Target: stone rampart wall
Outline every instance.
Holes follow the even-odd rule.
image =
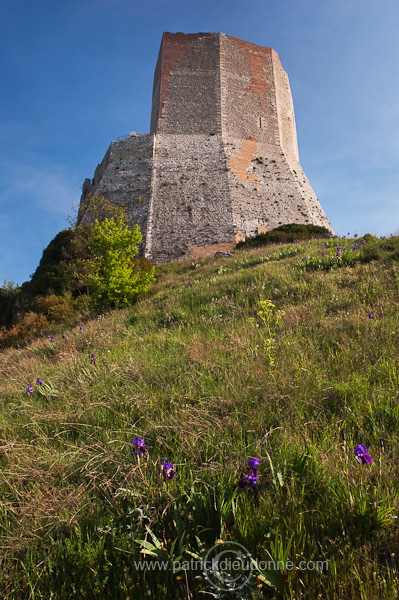
[[[234,234],[231,204],[229,200],[228,174],[225,154],[220,136],[212,135],[185,135],[157,134],[154,160],[153,183],[152,193],[153,197],[149,227],[149,239],[145,253],[156,262],[184,257],[190,255],[192,247],[217,244],[232,240]]]
[[[85,214],[85,208],[89,205],[91,196],[100,195],[111,201],[118,206],[124,206],[131,217],[131,224],[139,224],[144,238],[142,246],[144,247],[147,228],[148,209],[151,196],[151,177],[152,169],[154,136],[149,134],[132,137],[119,141],[112,142],[101,164],[97,167],[93,180],[86,180],[83,188],[79,216],[79,221],[82,225],[87,224],[90,219],[90,210]]]

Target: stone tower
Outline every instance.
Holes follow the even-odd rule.
[[[288,78],[275,51],[219,33],[177,34],[164,33],[154,77],[153,97],[150,134],[124,136],[111,144],[101,164],[97,167],[93,180],[86,179],[81,200],[80,223],[85,224],[85,207],[93,194],[101,194],[113,202],[125,206],[133,223],[139,223],[143,235],[142,253],[155,263],[190,256],[195,258],[221,250],[231,250],[238,241],[288,223],[308,223],[331,227],[299,163],[294,110]]]

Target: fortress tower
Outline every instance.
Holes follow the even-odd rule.
[[[154,77],[153,97],[150,134],[124,136],[111,144],[93,179],[84,181],[79,220],[82,225],[88,220],[85,210],[93,194],[101,194],[116,204],[125,206],[133,224],[138,223],[143,234],[142,253],[155,263],[190,256],[195,258],[221,250],[230,250],[239,241],[288,223],[308,223],[331,227],[299,163],[294,110],[288,78],[275,51],[219,33],[177,34],[164,33]]]

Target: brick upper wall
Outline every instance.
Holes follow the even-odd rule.
[[[212,112],[217,91],[215,87],[215,72],[218,67],[218,34],[204,33],[192,34],[174,33],[164,33],[154,77],[152,114],[151,119],[151,131],[155,132],[186,133],[205,133],[203,126],[207,113]],[[208,99],[208,91],[215,88]],[[206,132],[210,129],[207,125]]]

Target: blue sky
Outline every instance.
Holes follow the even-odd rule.
[[[0,25],[0,68],[2,87],[0,102],[0,284],[5,280],[23,283],[37,267],[43,250],[58,231],[68,226],[67,216],[79,202],[81,185],[86,177],[91,177],[111,141],[131,131],[149,132],[153,72],[163,31],[192,33],[219,31],[276,50],[289,77],[294,100],[301,163],[335,231],[340,234],[369,232],[378,235],[386,235],[399,228],[399,47],[397,39],[399,24],[399,4],[397,0],[254,0],[203,0],[197,3],[178,0],[149,0],[142,2],[123,0],[4,0]]]

